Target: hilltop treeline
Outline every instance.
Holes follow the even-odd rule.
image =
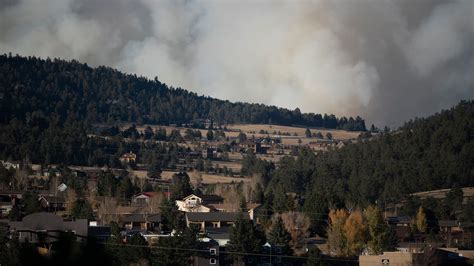
[[[300,125],[310,127],[319,127],[350,130],[366,130],[365,123],[362,118],[343,117],[337,118],[333,115],[308,113],[301,113],[299,109],[291,110],[261,104],[235,103],[198,95],[180,88],[170,87],[156,79],[151,80],[133,75],[128,75],[107,67],[92,68],[76,61],[52,60],[44,60],[33,57],[2,55],[0,59],[0,88],[1,92],[0,105],[0,122],[5,125],[15,118],[21,122],[27,123],[31,120],[50,120],[60,123],[69,119],[91,123],[105,123],[114,124],[124,122],[156,124],[178,124],[200,119],[209,119],[223,123],[270,123],[284,125]]]
[[[386,133],[339,149],[316,155],[308,149],[301,149],[298,156],[283,158],[271,173],[265,173],[265,176],[270,176],[270,186],[276,191],[281,187],[301,195],[306,195],[312,213],[322,213],[330,207],[329,205],[341,207],[349,205],[364,206],[372,203],[386,204],[392,202],[399,202],[401,198],[413,192],[445,188],[474,186],[474,142],[472,141],[474,132],[474,101],[462,101],[456,106],[427,118],[410,120],[396,132]]]

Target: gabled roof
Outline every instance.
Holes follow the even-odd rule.
[[[60,196],[45,195],[41,195],[38,197],[38,201],[44,200],[49,204],[64,204],[66,202],[65,198]]]
[[[74,230],[79,235],[87,235],[88,222],[87,219],[80,219],[73,221],[64,221],[63,218],[54,214],[45,212],[41,212],[39,213],[35,213],[25,216],[21,222],[10,222],[9,224],[11,229],[20,231],[25,230],[48,230],[63,231]]]
[[[191,194],[189,195],[184,198],[183,197],[183,201],[184,201],[189,198],[194,197],[196,197],[202,199],[201,197],[194,194]]]
[[[237,219],[239,213],[233,212],[190,212],[185,214],[188,221],[197,222],[203,222],[201,221],[210,222],[214,222],[218,221],[225,222],[235,222]],[[245,219],[249,220],[250,218],[248,214],[244,213],[243,215],[244,219]]]
[[[455,227],[459,226],[459,223],[455,220],[439,220],[438,222],[439,226],[444,227]]]
[[[220,196],[212,194],[208,194],[210,195],[202,195],[198,196],[206,203],[207,202],[222,202],[224,199]]]
[[[131,214],[123,217],[122,220],[124,222],[153,222],[157,223],[161,222],[161,218],[160,214]]]
[[[210,202],[222,202],[224,199],[220,196],[212,194],[206,195],[199,195],[199,196],[195,194],[191,194],[182,199],[184,201],[189,198],[194,197],[200,198],[203,202],[204,204]]]
[[[156,192],[143,192],[136,194],[132,197],[134,198],[138,197],[142,195],[144,195],[148,197],[152,197],[156,195],[158,193]]]
[[[222,210],[226,212],[235,212],[239,210],[240,208],[240,206],[235,204],[225,203],[219,203],[215,204],[209,204],[208,206],[213,208],[214,209],[218,210]],[[246,209],[250,211],[250,210],[255,209],[261,206],[261,204],[255,203],[247,203]]]

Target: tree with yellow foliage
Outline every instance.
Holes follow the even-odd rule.
[[[346,241],[346,256],[350,257],[351,256],[356,256],[360,254],[365,245],[366,241],[366,228],[361,211],[357,210],[351,212],[347,218],[344,225],[344,233]]]
[[[427,220],[426,215],[422,206],[420,206],[417,213],[416,218],[416,226],[419,232],[425,233],[427,228]]]
[[[344,226],[349,215],[345,209],[339,209],[337,210],[330,210],[329,215],[328,239],[328,243],[329,249],[331,254],[337,256],[342,256],[346,254],[347,241],[346,239]]]

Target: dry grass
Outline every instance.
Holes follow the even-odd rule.
[[[427,199],[425,198],[431,197],[437,199],[443,199],[447,196],[445,195],[452,189],[438,189],[440,190],[425,191],[421,192],[413,193],[411,195],[419,197],[422,199]],[[466,187],[462,188],[463,192],[464,202],[466,203],[468,198],[474,196],[474,187]]]
[[[305,138],[305,132],[306,128],[299,127],[283,126],[277,125],[255,124],[237,124],[228,126],[229,129],[240,130],[247,134],[254,134],[249,132],[254,132],[256,137],[264,136],[266,135],[257,133],[261,130],[267,131],[271,135],[274,131],[284,133],[289,133],[293,136],[295,132],[301,139]],[[310,128],[311,132],[314,133],[320,132],[324,135],[329,132],[332,134],[335,139],[339,139],[343,140],[348,139],[357,138],[360,132],[347,131],[343,130],[330,129]]]
[[[233,177],[232,177],[216,175],[209,174],[197,172],[198,171],[194,171],[192,172],[188,172],[188,176],[189,175],[191,180],[196,179],[199,174],[203,175],[202,176],[202,183],[205,184],[209,184],[228,183],[233,183],[231,182],[237,183],[242,181],[244,182],[248,182],[251,180],[247,178]],[[161,177],[164,180],[170,180],[172,177],[176,172],[174,171],[163,171]]]
[[[236,173],[240,172],[240,170],[242,166],[240,162],[230,161],[232,162],[217,161],[213,161],[213,162],[214,167],[218,164],[220,168],[223,168],[225,166],[230,169],[232,169],[233,172]]]
[[[225,131],[226,136],[231,137],[237,137],[240,131],[244,132],[250,137],[251,135],[255,135],[255,137],[263,137],[267,134],[260,134],[259,131],[261,130],[268,131],[269,134],[272,135],[274,131],[284,133],[290,133],[292,138],[289,143],[293,143],[294,134],[296,133],[300,139],[305,138],[305,132],[306,128],[302,127],[282,126],[278,125],[258,124],[237,124],[233,125],[228,125],[227,128],[233,131]],[[320,132],[324,135],[329,132],[332,134],[335,139],[339,139],[344,140],[357,138],[360,132],[349,131],[332,129],[314,128],[310,128],[312,133]],[[183,136],[187,128],[166,126],[154,125],[142,125],[140,126],[136,126],[139,132],[143,132],[146,127],[149,126],[154,130],[160,128],[164,128],[169,135],[172,130],[178,129]],[[125,130],[131,126],[131,124],[127,123],[120,126],[121,130]],[[207,129],[200,129],[202,136],[206,136]],[[282,137],[286,139],[283,135]],[[297,143],[297,137],[296,140]]]

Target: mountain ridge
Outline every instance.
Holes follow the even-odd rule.
[[[3,94],[0,122],[7,123],[13,118],[22,119],[22,115],[33,114],[48,116],[58,116],[59,121],[65,121],[71,114],[76,119],[84,119],[91,124],[95,122],[112,124],[123,122],[158,124],[185,123],[199,119],[210,119],[222,123],[250,123],[290,125],[359,131],[366,130],[365,121],[360,117],[341,117],[325,114],[303,113],[297,108],[293,110],[268,105],[221,100],[207,96],[200,96],[196,93],[180,88],[174,88],[160,82],[156,77],[153,81],[133,74],[126,74],[109,67],[101,66],[94,68],[75,60],[67,61],[59,59],[41,59],[34,57],[4,55],[0,55],[0,87]],[[8,105],[9,102],[16,102],[16,105]]]

